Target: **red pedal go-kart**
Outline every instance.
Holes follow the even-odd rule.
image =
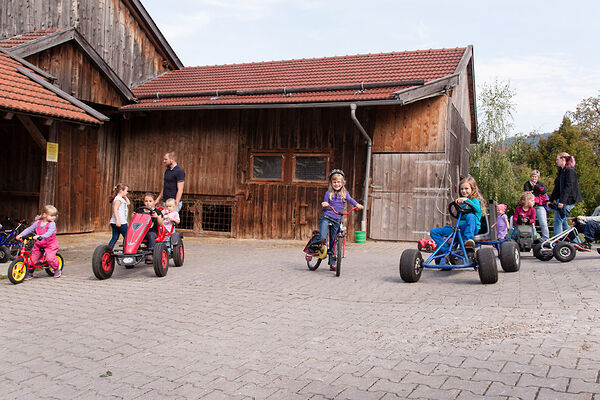
[[[94,275],[100,280],[108,279],[112,276],[116,263],[129,269],[145,261],[147,257],[151,257],[155,275],[162,278],[167,275],[169,264],[169,257],[173,257],[174,265],[178,267],[184,264],[184,252],[183,235],[179,232],[167,231],[163,226],[159,226],[155,245],[153,250],[149,249],[144,238],[152,225],[152,219],[150,214],[143,211],[153,211],[148,207],[142,206],[135,210],[131,223],[128,229],[123,250],[114,250],[106,245],[100,245],[94,251],[92,259],[92,267]]]
[[[423,238],[417,241],[417,247],[419,251],[429,252],[433,252],[436,248],[437,246],[434,240],[430,238]]]

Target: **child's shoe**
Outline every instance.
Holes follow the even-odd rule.
[[[25,280],[31,280],[33,277],[33,273],[28,271],[26,274],[26,275],[24,279]]]
[[[58,268],[54,271],[53,277],[56,278],[62,277],[61,276],[61,270],[62,269]]]
[[[330,264],[330,271],[336,271],[337,267],[336,268],[336,264],[332,264],[331,266]]]
[[[475,247],[475,243],[474,240],[470,239],[469,239],[464,242],[465,249],[473,249]]]

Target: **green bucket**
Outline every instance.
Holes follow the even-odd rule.
[[[366,241],[366,232],[364,231],[355,231],[355,239],[356,243],[365,243]]]

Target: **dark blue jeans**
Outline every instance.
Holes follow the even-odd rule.
[[[319,221],[320,240],[322,244],[323,243],[327,244],[327,238],[329,235],[329,244],[328,249],[329,261],[329,265],[335,264],[335,250],[333,247],[335,236],[341,224],[341,220],[336,220],[328,217],[324,215],[322,215]]]
[[[112,229],[112,237],[108,244],[109,248],[113,248],[119,238],[119,235],[122,235],[124,240],[125,240],[128,228],[128,224],[123,224],[119,227],[116,226],[116,224],[110,224]]]

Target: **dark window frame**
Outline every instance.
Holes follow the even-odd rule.
[[[292,172],[291,176],[292,178],[292,182],[297,183],[322,183],[327,184],[328,180],[327,179],[327,174],[330,169],[330,158],[329,154],[325,153],[294,153],[293,158]],[[316,180],[296,179],[296,165],[297,165],[296,161],[297,157],[302,157],[309,158],[307,157],[318,158],[325,158],[326,162],[325,175],[323,180]]]
[[[248,163],[249,171],[247,181],[248,183],[277,184],[304,186],[310,185],[327,186],[328,182],[326,177],[325,180],[299,180],[295,179],[296,157],[319,157],[326,158],[327,162],[326,173],[330,170],[333,157],[333,151],[311,150],[283,149],[249,149],[248,154]],[[254,165],[254,156],[282,156],[282,174],[281,179],[262,179],[253,177]]]
[[[285,178],[285,174],[286,154],[279,152],[252,152],[250,155],[250,181],[255,182],[279,182],[283,183]],[[279,179],[273,178],[256,178],[253,176],[254,168],[254,161],[255,157],[276,157],[281,155],[281,174]]]

